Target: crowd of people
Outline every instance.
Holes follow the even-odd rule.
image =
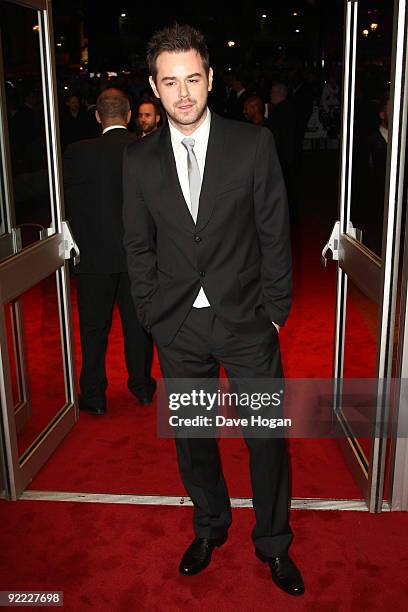
[[[297,187],[307,131],[313,129],[313,113],[317,113],[317,120],[327,139],[339,140],[341,123],[341,100],[340,73],[334,64],[327,72],[314,70],[297,60],[283,61],[281,57],[271,68],[262,70],[257,66],[236,69],[228,68],[215,71],[213,88],[209,95],[209,108],[223,117],[267,127],[273,134],[287,188],[292,222],[296,225],[301,202]],[[354,201],[354,223],[363,230],[363,242],[377,253],[381,255],[381,219],[384,193],[389,101],[387,69],[375,63],[360,67],[357,77],[357,93],[355,110],[353,195]],[[142,71],[111,76],[103,74],[91,78],[88,74],[68,75],[60,80],[61,126],[61,139],[64,149],[71,142],[100,135],[100,127],[95,119],[96,98],[105,88],[116,87],[128,94],[133,115],[127,128],[137,137],[143,137],[168,121],[160,103],[152,94],[146,74]],[[369,213],[375,200],[375,215]]]
[[[304,135],[315,101],[321,99],[325,86],[303,68],[300,62],[293,62],[283,66],[268,79],[261,72],[255,79],[256,69],[223,69],[219,75],[215,72],[213,89],[209,96],[209,107],[222,117],[264,125],[272,130],[281,158],[281,162],[289,174],[300,162]],[[113,76],[101,75],[91,77],[85,74],[63,79],[60,84],[61,115],[61,138],[64,148],[70,143],[80,139],[93,137],[101,132],[94,118],[96,99],[99,93],[108,87],[115,87],[127,93],[131,102],[132,116],[128,129],[138,136],[144,136],[139,107],[142,102],[152,102],[161,118],[152,125],[152,129],[161,124],[166,118],[161,107],[154,98],[145,75],[137,73]],[[327,110],[326,95],[323,101]]]
[[[301,166],[305,134],[317,109],[319,122],[328,138],[338,139],[340,130],[340,88],[338,71],[333,67],[326,73],[310,69],[299,61],[279,61],[270,69],[263,71],[257,66],[235,69],[229,68],[215,71],[213,88],[209,95],[209,107],[220,116],[267,127],[273,134],[289,195],[292,220],[296,218],[296,211],[301,205],[296,189],[297,179]],[[140,70],[129,73],[90,74],[83,70],[58,75],[60,133],[62,152],[73,142],[100,136],[101,128],[95,117],[97,95],[106,89],[114,87],[124,92],[129,98],[132,113],[128,128],[135,138],[142,137],[161,126],[167,121],[159,100],[153,96],[145,71]],[[19,223],[28,221],[48,224],[48,202],[45,196],[48,180],[42,105],[41,82],[35,79],[18,79],[7,82],[7,104],[12,162]],[[387,99],[387,72],[379,66],[369,65],[360,70],[357,93],[355,143],[357,157],[356,172],[360,184],[378,180],[378,172],[373,172],[373,161],[378,159],[378,150],[384,143],[384,132],[380,131],[384,103]],[[378,242],[378,236],[371,243]]]

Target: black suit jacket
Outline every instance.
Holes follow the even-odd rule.
[[[295,142],[296,114],[291,100],[285,100],[271,108],[268,125],[272,132],[274,137],[280,162],[285,174],[290,173],[295,161]]]
[[[126,259],[123,244],[123,232],[122,209],[123,198],[122,187],[123,148],[136,138],[128,131],[120,128],[111,130],[97,138],[79,141],[68,146],[63,158],[66,215],[81,253],[80,263],[73,271],[80,273],[116,273],[126,271]]]
[[[243,110],[244,110],[245,101],[252,95],[249,91],[245,89],[238,98],[237,93],[233,90],[230,94],[230,96],[227,101],[227,106],[226,113],[228,118],[241,121],[246,121]]]
[[[151,328],[155,340],[165,345],[171,342],[191,308],[201,285],[217,315],[228,329],[242,338],[261,337],[272,320],[282,325],[287,318],[291,299],[291,264],[286,196],[282,174],[272,136],[268,129],[224,119],[212,112],[210,132],[196,226],[191,216],[180,187],[168,126],[128,146],[124,155],[124,211],[125,243],[132,293],[140,320],[147,329]]]

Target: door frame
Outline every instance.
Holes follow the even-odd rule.
[[[3,441],[3,455],[6,471],[5,485],[6,495],[9,499],[17,499],[78,419],[76,380],[73,353],[73,338],[68,264],[72,242],[64,217],[62,171],[58,124],[57,89],[55,66],[51,0],[5,0],[10,4],[18,5],[37,11],[39,28],[42,84],[52,221],[48,232],[49,236],[21,250],[17,250],[0,264],[0,354],[3,366],[0,376],[0,394],[2,417],[0,424]],[[48,424],[24,452],[19,456],[17,445],[17,431],[12,392],[4,306],[52,274],[56,276],[62,357],[64,372],[65,401]],[[1,149],[5,180],[3,195],[6,202],[9,231],[15,230],[15,221],[12,186],[10,149],[8,143],[7,115],[5,106],[4,85],[2,85],[0,107]],[[0,55],[0,82],[4,83],[3,59]]]
[[[340,224],[333,376],[334,380],[334,411],[344,429],[345,436],[342,440],[342,447],[346,460],[362,489],[370,512],[380,512],[383,506],[383,492],[388,429],[387,425],[394,336],[399,257],[400,248],[406,137],[406,120],[403,113],[407,106],[407,9],[405,0],[395,0],[392,46],[392,67],[390,97],[392,108],[387,156],[386,189],[384,206],[383,247],[381,259],[347,233],[351,220],[351,190],[353,151],[355,84],[357,41],[358,9],[359,0],[345,0],[345,26],[343,92],[342,140],[339,208]],[[357,439],[353,435],[341,410],[343,385],[345,334],[348,277],[379,306],[379,317],[377,343],[377,401],[370,453],[367,462]]]

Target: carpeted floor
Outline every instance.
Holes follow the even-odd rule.
[[[177,569],[180,556],[190,542],[192,509],[184,507],[151,507],[59,502],[35,502],[21,501],[15,504],[0,501],[0,590],[64,590],[64,611],[93,610],[100,612],[159,611],[183,612],[254,611],[365,612],[377,610],[405,612],[408,599],[408,552],[405,535],[408,525],[408,513],[372,515],[362,512],[292,511],[292,522],[295,538],[292,548],[293,557],[302,569],[306,586],[306,595],[295,599],[279,591],[271,581],[268,568],[255,558],[250,537],[254,513],[248,509],[235,509],[228,543],[215,551],[211,566],[195,577],[186,578],[178,575]]]

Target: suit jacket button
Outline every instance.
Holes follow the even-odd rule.
[[[200,271],[199,273],[200,277],[205,277],[206,274],[205,271]]]
[[[151,328],[151,327],[150,325],[146,325],[145,328],[147,332],[150,332]]]
[[[201,242],[202,240],[202,239],[199,235],[195,235],[194,237],[194,241],[197,243]]]

